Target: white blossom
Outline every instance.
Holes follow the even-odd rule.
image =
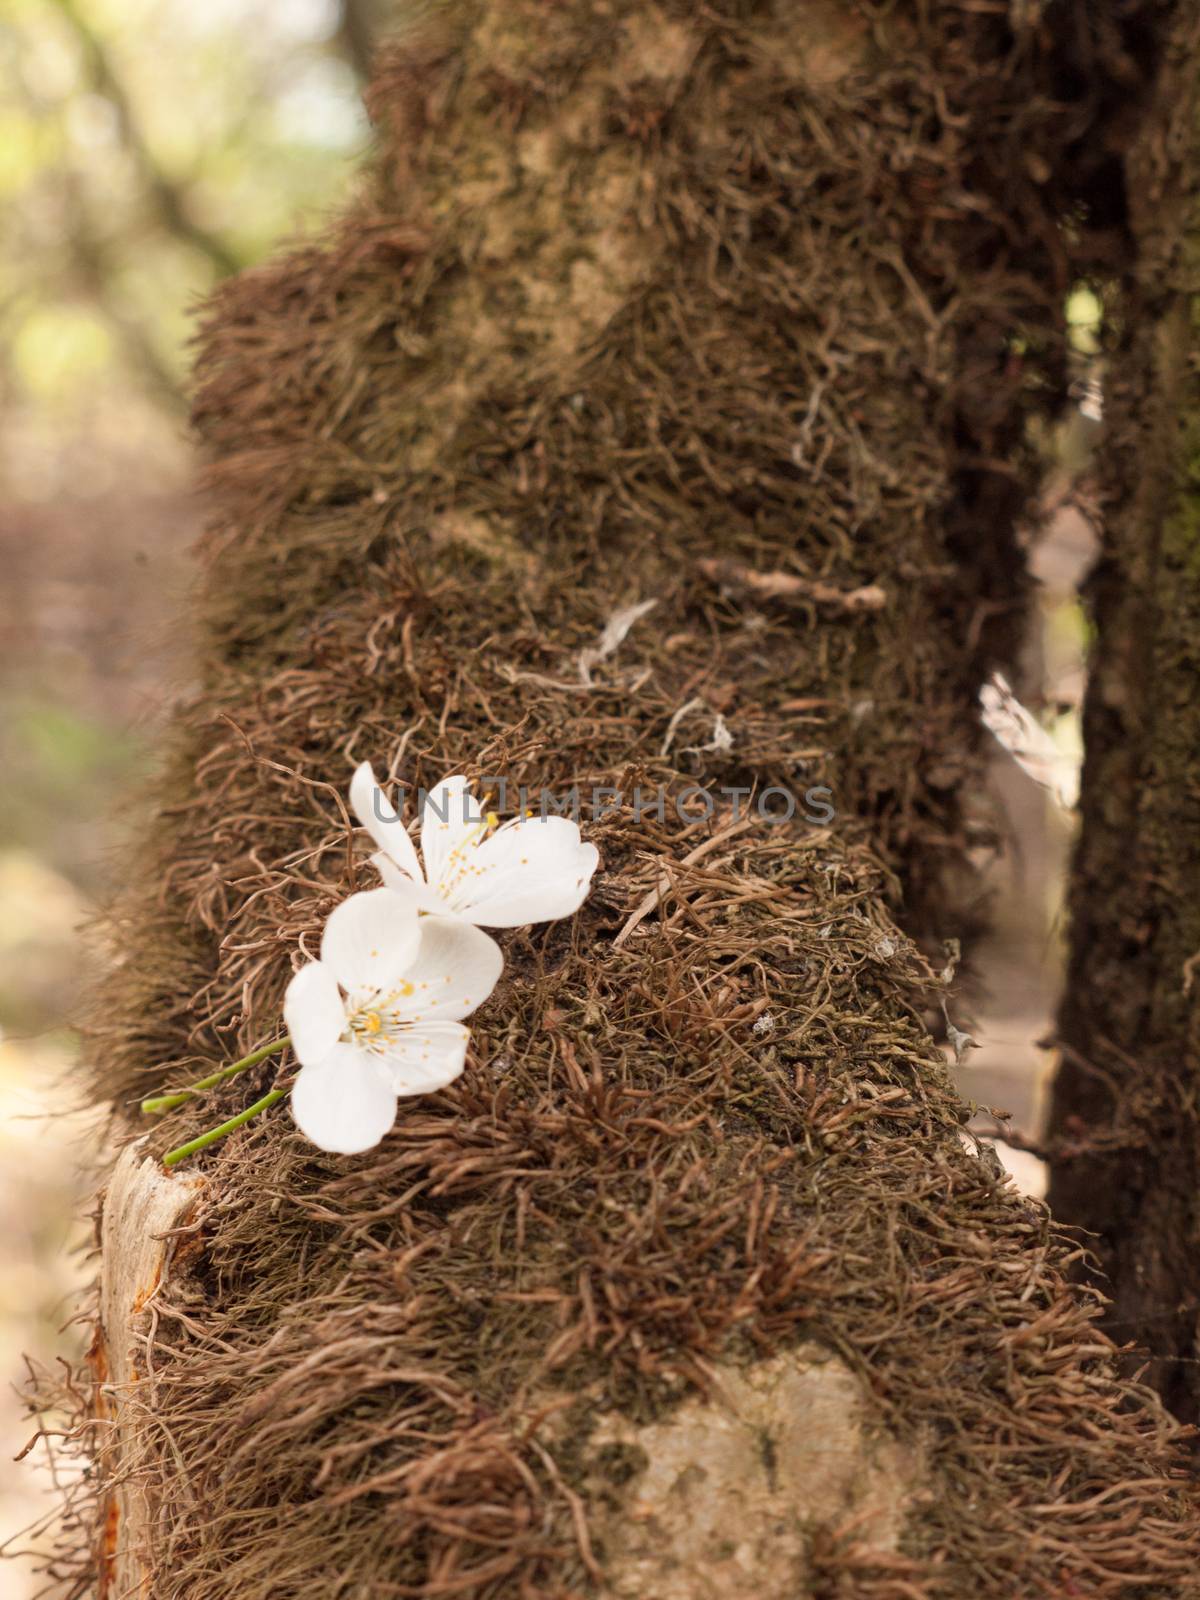
[[[372,858],[389,889],[420,911],[453,917],[478,926],[508,928],[555,920],[575,913],[586,897],[599,859],[595,845],[582,843],[578,824],[562,816],[523,816],[502,824],[474,799],[463,776],[448,777],[426,795],[420,827],[420,859],[405,826],[381,792],[370,764],[362,763],[355,772],[350,789],[351,806],[380,849]]]
[[[301,1070],[291,1093],[292,1114],[302,1133],[323,1149],[348,1155],[377,1145],[395,1122],[398,1098],[432,1092],[453,1082],[463,1071],[469,1031],[461,1022],[491,994],[503,966],[500,949],[488,935],[466,922],[445,917],[419,916],[409,900],[383,888],[352,895],[332,912],[323,931],[320,959],[301,968],[292,978],[285,997],[284,1017]]]
[[[1079,797],[1079,759],[1059,747],[1052,735],[1044,729],[1016,697],[1002,674],[994,671],[991,679],[980,688],[979,698],[983,723],[1023,770],[1039,785],[1049,791],[1061,809],[1068,812],[1074,809]]]

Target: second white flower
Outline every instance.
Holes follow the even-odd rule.
[[[301,1069],[290,1097],[293,1115],[302,1132],[322,1149],[351,1154],[377,1145],[393,1124],[399,1097],[429,1093],[448,1085],[462,1073],[469,1033],[461,1021],[488,998],[504,964],[499,946],[478,928],[447,917],[419,916],[407,901],[386,888],[354,894],[332,912],[324,927],[320,960],[301,968],[292,978],[285,997],[284,1016]]]

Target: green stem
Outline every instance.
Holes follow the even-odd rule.
[[[148,1098],[141,1103],[141,1111],[148,1115],[162,1114],[184,1104],[198,1094],[218,1084],[280,1051],[290,1043],[290,1036],[286,1035],[257,1049],[242,1059],[221,1069],[184,1089]]]
[[[288,1090],[273,1089],[244,1111],[214,1128],[167,1153],[162,1160],[165,1167],[172,1168],[200,1150],[218,1141],[285,1097]]]

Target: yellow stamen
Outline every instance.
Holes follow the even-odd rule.
[[[373,1011],[367,1013],[365,1019],[365,1031],[370,1035],[374,1035],[378,1033],[382,1026],[382,1019],[379,1013]]]

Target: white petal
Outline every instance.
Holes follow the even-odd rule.
[[[1080,758],[1059,747],[1053,734],[1043,728],[1016,697],[1002,673],[994,672],[991,680],[982,687],[979,694],[984,724],[1024,771],[1038,784],[1049,791],[1063,810],[1073,811],[1079,800]]]
[[[331,969],[320,962],[312,962],[297,971],[288,985],[283,1008],[285,1025],[296,1057],[304,1065],[322,1061],[327,1057],[344,1030],[346,1023],[345,1011],[335,975]]]
[[[290,1101],[293,1118],[307,1138],[324,1150],[345,1154],[367,1150],[378,1144],[394,1123],[397,1107],[396,1094],[367,1053],[350,1044],[338,1044],[322,1063],[304,1066],[294,1084]]]
[[[433,1092],[448,1085],[460,1075],[464,1066],[469,1030],[456,1021],[415,1025],[405,1029],[399,1041],[389,1046],[387,1053],[379,1058],[379,1067],[396,1095],[409,1096]]]
[[[480,929],[464,921],[441,916],[423,916],[420,921],[420,947],[412,964],[404,973],[404,985],[413,987],[411,994],[405,993],[389,1007],[398,1018],[415,1023],[457,1021],[467,1016],[489,997],[503,968],[503,955],[495,941]]]
[[[467,780],[462,776],[452,776],[437,784],[425,797],[422,808],[420,837],[427,883],[436,888],[444,872],[449,854],[473,832],[483,815],[481,808],[466,787]]]
[[[416,910],[399,895],[386,888],[356,893],[336,907],[327,919],[322,938],[321,957],[345,989],[354,991],[389,988],[413,960],[419,943]]]
[[[422,875],[415,848],[404,824],[378,785],[371,764],[364,762],[358,766],[352,778],[349,793],[351,806],[359,821],[382,851],[408,876],[420,881]]]
[[[471,922],[490,927],[514,927],[558,919],[576,912],[588,894],[599,859],[596,846],[582,843],[577,825],[564,817],[530,818],[502,828],[473,853],[473,871],[452,906],[456,913]]]
[[[445,915],[447,911],[446,903],[439,894],[422,880],[414,880],[398,868],[387,854],[381,851],[373,854],[370,860],[380,873],[387,888],[398,895],[415,910]]]

